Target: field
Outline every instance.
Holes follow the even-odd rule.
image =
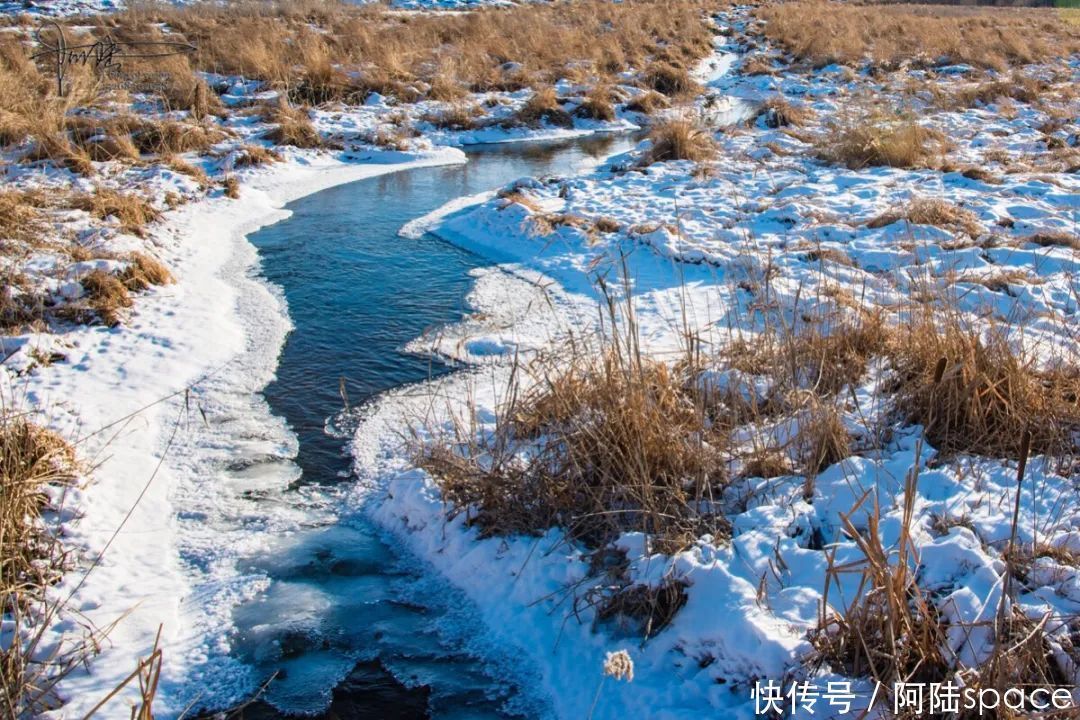
[[[125,61],[111,76],[74,63],[59,93],[48,59],[34,58],[36,16],[10,13],[0,21],[0,253],[3,398],[0,591],[12,638],[0,661],[5,706],[19,718],[68,702],[60,716],[136,705],[141,719],[177,716],[187,672],[203,663],[167,622],[180,597],[195,593],[171,522],[185,513],[182,489],[200,449],[196,426],[219,424],[198,400],[209,377],[259,341],[275,357],[288,321],[260,280],[236,280],[224,270],[253,255],[243,233],[279,215],[285,200],[374,172],[467,160],[459,150],[475,143],[642,131],[637,148],[577,177],[524,179],[460,210],[420,220],[441,238],[511,268],[511,275],[479,274],[467,318],[409,347],[464,364],[445,380],[378,399],[352,441],[359,483],[354,502],[470,596],[494,636],[537,666],[557,717],[633,718],[635,707],[679,717],[750,716],[762,681],[848,683],[864,709],[877,682],[894,701],[893,683],[947,683],[1002,693],[1009,687],[1074,688],[1080,679],[1077,460],[1080,455],[1080,286],[1080,29],[1072,9],[788,1],[741,6],[697,1],[612,3],[600,0],[475,7],[460,13],[337,1],[130,4],[119,11],[58,19],[68,42],[177,43],[193,50]],[[259,336],[238,313],[246,282],[277,324]],[[143,605],[128,618],[108,593],[119,582]],[[256,396],[274,372],[271,360],[243,391]],[[994,716],[1027,717],[1029,704]]]

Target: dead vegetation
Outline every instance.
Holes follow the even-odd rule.
[[[520,123],[528,126],[537,127],[545,123],[560,127],[573,127],[573,120],[569,113],[561,106],[554,87],[546,86],[535,89],[533,94],[517,114],[517,118]]]
[[[416,461],[436,478],[446,499],[486,535],[533,534],[557,526],[592,547],[602,547],[627,530],[642,530],[654,538],[657,546],[673,552],[706,533],[719,540],[727,535],[727,523],[718,511],[707,509],[727,481],[721,456],[713,449],[716,439],[705,426],[702,408],[681,378],[664,364],[636,359],[613,346],[599,353],[575,357],[570,365],[534,369],[544,375],[536,386],[503,410],[506,422],[497,436],[478,442],[463,435],[450,443],[421,447]],[[533,442],[542,436],[546,439],[525,463],[511,452],[512,446]]]
[[[6,412],[0,415],[0,571],[0,601],[10,633],[0,651],[0,702],[15,718],[44,709],[46,703],[54,700],[47,673],[28,653],[37,637],[33,631],[24,632],[23,619],[44,600],[46,589],[59,579],[65,562],[64,552],[43,517],[52,507],[49,487],[61,490],[75,479],[75,459],[71,447],[58,435],[17,414]]]
[[[948,139],[939,131],[923,126],[913,119],[904,117],[873,115],[851,119],[844,123],[830,126],[815,142],[818,157],[826,161],[844,165],[851,169],[856,170],[872,166],[888,166],[900,168],[915,168],[935,166],[949,146]]]
[[[926,5],[862,5],[816,0],[799,0],[761,6],[754,12],[765,21],[764,35],[801,59],[818,67],[834,63],[858,66],[866,62],[878,67],[895,68],[904,63],[939,65],[962,63],[1001,70],[1013,65],[1043,62],[1066,57],[1080,49],[1080,27],[1063,22],[1053,9],[1027,9]]]
[[[902,221],[916,225],[928,225],[966,234],[973,238],[977,238],[985,231],[975,214],[971,211],[940,199],[926,198],[915,198],[904,207],[888,211],[870,220],[866,226],[872,228],[880,228]]]
[[[141,291],[153,286],[166,285],[174,282],[174,278],[166,266],[156,259],[144,253],[134,252],[128,257],[129,265],[119,276],[120,280],[129,291]]]
[[[652,127],[649,134],[650,146],[642,160],[644,165],[660,162],[679,160],[688,160],[694,162],[704,162],[712,158],[717,151],[717,144],[708,130],[689,120],[683,119],[670,119],[657,124]]]
[[[117,190],[99,186],[93,192],[75,195],[70,200],[71,206],[89,213],[100,221],[113,217],[123,231],[139,236],[143,235],[146,226],[160,217],[160,213],[145,197],[132,193],[125,193]]]
[[[57,579],[62,558],[55,553],[58,549],[45,529],[41,515],[50,504],[46,486],[63,487],[74,479],[74,455],[69,445],[57,435],[30,422],[25,418],[8,414],[0,416],[0,525],[0,590],[5,600],[4,611],[11,611],[9,604],[14,597],[33,597]]]
[[[895,683],[950,683],[974,693],[993,689],[1001,698],[1009,688],[1071,688],[1073,673],[1080,658],[1070,628],[1071,620],[1048,611],[1034,617],[1017,603],[1015,582],[1023,577],[1025,560],[1030,566],[1030,559],[1017,543],[1017,517],[1014,513],[1009,540],[1002,553],[1004,569],[1003,589],[994,614],[973,623],[950,623],[933,593],[920,585],[919,554],[912,536],[919,477],[918,466],[906,476],[901,501],[900,535],[894,545],[886,546],[881,539],[881,509],[868,491],[847,514],[840,513],[847,535],[855,542],[863,557],[860,561],[838,564],[831,553],[818,625],[808,636],[816,651],[813,664],[825,664],[852,677],[868,677],[890,692]],[[1031,706],[1018,707],[1014,704],[999,704],[982,712],[977,708],[960,711],[958,718],[990,717],[1008,719],[1030,716]],[[1017,486],[1023,482],[1029,449],[1027,433],[1021,433]],[[857,594],[849,601],[842,598],[841,582],[844,573],[858,576]],[[946,533],[950,527],[971,525],[962,518],[937,520]],[[900,717],[925,717],[926,705],[903,712]],[[854,517],[861,507],[869,507],[864,527],[857,526]],[[1061,551],[1039,551],[1060,557]],[[1072,717],[1074,713],[1067,709],[1061,716]],[[1068,558],[1069,565],[1075,566],[1075,558]]]
[[[292,106],[284,96],[279,96],[278,102],[267,107],[265,118],[276,126],[265,134],[265,138],[276,145],[286,145],[301,148],[317,148],[323,146],[323,140],[315,128],[306,109]]]
[[[204,3],[181,7],[148,4],[100,21],[111,32],[137,33],[150,38],[161,37],[160,22],[199,48],[191,61],[195,69],[243,75],[286,90],[292,103],[315,105],[332,101],[357,102],[373,91],[408,103],[422,96],[449,102],[460,98],[465,91],[509,90],[548,85],[564,77],[578,82],[611,79],[626,71],[642,72],[642,84],[656,87],[663,93],[682,93],[693,86],[685,69],[712,49],[702,7],[697,2],[617,4],[589,0],[582,2],[475,9],[471,13],[403,16],[376,5],[362,6],[333,2],[301,7],[245,1],[220,6]]]
[[[922,425],[931,444],[941,452],[959,452],[1015,458],[1020,454],[1022,429],[1031,433],[1030,446],[1034,452],[1055,455],[1075,453],[1074,434],[1080,426],[1080,373],[1074,365],[1062,364],[1054,368],[1041,367],[1035,356],[1015,349],[1002,329],[977,330],[966,326],[952,314],[923,312],[902,327],[901,341],[895,342],[891,357],[896,373],[895,395],[898,409],[908,421]]]
[[[813,120],[816,116],[812,109],[804,105],[793,105],[781,96],[774,96],[765,100],[761,105],[756,117],[762,118],[766,127],[775,129],[776,128],[792,126],[802,126]]]

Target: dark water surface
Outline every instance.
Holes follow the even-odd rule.
[[[428,328],[460,319],[471,269],[489,263],[428,235],[418,240],[398,238],[400,226],[459,197],[494,189],[520,177],[583,172],[600,157],[631,148],[630,138],[597,137],[570,141],[473,147],[466,165],[406,170],[322,191],[288,205],[293,215],[250,236],[261,256],[264,276],[284,290],[294,327],[281,353],[276,379],[264,392],[273,411],[285,418],[300,440],[297,462],[303,473],[290,492],[310,497],[347,479],[350,467],[341,435],[327,433],[327,421],[343,408],[342,386],[352,406],[393,387],[423,380],[448,370],[429,359],[400,353],[398,349]],[[523,713],[515,687],[501,680],[472,652],[460,621],[460,597],[387,541],[364,519],[344,518],[332,524],[313,528],[264,556],[244,560],[246,568],[266,573],[272,582],[263,595],[237,608],[234,654],[266,677],[278,673],[261,701],[242,713],[248,720],[289,717],[409,719],[436,718],[440,720],[520,717]]]

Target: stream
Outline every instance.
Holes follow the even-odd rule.
[[[498,188],[520,177],[584,173],[605,157],[628,150],[636,143],[627,136],[594,136],[569,140],[470,147],[468,164],[404,170],[325,190],[289,204],[292,216],[249,236],[260,255],[263,277],[283,290],[294,326],[279,357],[276,378],[263,392],[272,412],[285,419],[299,440],[298,477],[273,503],[321,506],[302,530],[239,562],[241,571],[265,576],[266,589],[235,609],[231,654],[263,680],[274,677],[259,700],[241,713],[250,720],[275,720],[288,717],[470,720],[537,716],[541,713],[475,642],[481,632],[462,595],[406,554],[364,517],[333,512],[335,491],[350,480],[350,459],[344,451],[348,429],[336,429],[335,419],[346,403],[354,407],[386,390],[448,372],[449,368],[431,357],[406,354],[400,349],[426,330],[462,319],[471,269],[490,263],[428,235],[415,239],[398,237],[401,226],[455,199]]]

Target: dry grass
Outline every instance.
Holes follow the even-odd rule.
[[[486,535],[536,534],[557,526],[592,548],[604,548],[626,530],[639,530],[649,535],[659,552],[675,552],[707,533],[718,541],[728,536],[730,528],[717,503],[728,480],[721,448],[725,446],[720,429],[710,426],[700,395],[679,369],[641,357],[632,321],[630,330],[601,341],[602,347],[567,346],[567,353],[536,361],[526,372],[534,379],[525,386],[514,386],[499,414],[501,421],[494,433],[478,437],[470,424],[457,426],[450,442],[425,443],[416,450],[416,462],[432,474],[455,513],[462,513]],[[612,300],[611,313],[614,318],[618,308]]]
[[[649,134],[651,145],[642,160],[645,165],[660,162],[678,160],[687,160],[695,162],[704,162],[713,158],[717,151],[717,146],[710,132],[705,128],[685,119],[672,119],[657,124],[652,127]]]
[[[74,455],[70,446],[59,436],[30,422],[24,418],[6,414],[0,417],[0,590],[6,600],[18,595],[32,598],[57,578],[59,558],[55,556],[52,538],[44,531],[41,514],[49,505],[45,485],[68,485],[74,478]]]
[[[576,115],[583,118],[604,121],[611,121],[616,118],[615,107],[612,101],[612,92],[610,87],[600,85],[592,89],[575,111]]]
[[[147,199],[140,196],[98,186],[93,192],[73,196],[70,200],[71,206],[89,213],[96,218],[102,220],[112,217],[118,221],[121,229],[126,232],[141,236],[144,232],[146,225],[158,219],[160,214]]]
[[[919,474],[917,469],[905,477],[899,539],[887,548],[881,541],[881,513],[875,499],[864,527],[857,527],[852,518],[872,494],[868,491],[847,514],[840,514],[847,536],[853,539],[863,556],[862,562],[835,564],[835,554],[830,554],[820,621],[809,637],[818,655],[812,660],[854,677],[870,677],[889,692],[895,683],[953,683],[977,693],[983,689],[996,689],[999,698],[1009,688],[1071,688],[1072,673],[1079,659],[1074,636],[1048,630],[1049,612],[1040,618],[1030,616],[1017,602],[1012,586],[1014,578],[1023,576],[1024,553],[1015,545],[1018,524],[1015,515],[1007,548],[1002,554],[1005,569],[1004,588],[994,617],[963,625],[948,624],[937,607],[935,594],[919,585],[920,564],[917,549],[912,537]],[[855,597],[837,611],[830,606],[830,586],[840,587],[840,574],[855,574],[861,579]],[[987,650],[979,647],[983,643],[963,640],[965,648],[976,648],[975,664],[969,666],[953,648],[957,637],[983,631],[989,633]],[[1000,706],[980,715],[1010,720],[1030,715]],[[1017,484],[1022,483],[1028,451],[1025,445],[1019,462]],[[939,525],[946,529],[966,521],[939,519]],[[898,717],[926,717],[912,708]],[[981,716],[972,709],[956,716],[965,719]],[[1066,710],[1061,717],[1073,717],[1076,713]],[[1075,558],[1067,558],[1069,565],[1075,565]]]
[[[204,187],[209,184],[209,178],[206,172],[202,168],[173,155],[172,157],[162,158],[161,162],[172,171],[186,175],[196,181],[200,186]]]
[[[1080,235],[1075,234],[1062,231],[1045,231],[1026,236],[1022,240],[1023,242],[1030,243],[1043,247],[1058,247],[1065,248],[1080,252]]]
[[[906,207],[888,211],[874,218],[867,223],[867,227],[874,228],[884,227],[902,220],[915,225],[928,225],[964,233],[974,238],[979,237],[985,230],[973,212],[943,200],[927,198],[915,198]]]
[[[781,96],[773,96],[763,102],[756,117],[763,117],[766,126],[770,128],[805,125],[817,116],[812,109],[804,105],[793,105]]]
[[[465,130],[477,128],[478,123],[478,117],[482,114],[480,109],[475,103],[455,102],[439,111],[426,114],[422,119],[430,123],[437,128],[451,130]]]
[[[247,167],[257,167],[281,161],[282,157],[279,153],[272,149],[260,145],[246,144],[240,148],[233,164],[234,169],[241,169]]]
[[[44,315],[44,296],[32,289],[29,282],[25,276],[15,271],[6,271],[0,279],[0,329],[7,333],[14,334],[38,323]]]
[[[101,270],[94,270],[79,279],[85,291],[84,301],[87,308],[104,324],[111,327],[118,325],[122,319],[122,311],[132,306],[133,302],[127,287],[119,277]],[[76,315],[77,319],[85,321],[91,318]]]
[[[268,108],[266,118],[270,122],[277,125],[265,134],[265,138],[276,145],[288,145],[300,148],[320,148],[323,144],[322,139],[315,128],[306,109],[294,107],[286,100],[284,96],[280,96],[278,102]]]
[[[153,286],[171,284],[175,280],[166,266],[154,258],[141,252],[132,252],[128,258],[129,266],[117,277],[129,291],[141,291]]]
[[[573,127],[573,120],[567,111],[563,109],[559,101],[554,87],[548,86],[536,88],[533,94],[517,114],[517,118],[520,123],[528,126],[537,127],[545,123],[560,127]]]
[[[645,69],[643,79],[645,86],[663,95],[671,97],[687,95],[699,88],[685,68],[675,66],[665,63],[653,63]]]
[[[41,216],[41,208],[45,203],[44,193],[34,191],[4,190],[0,192],[0,240],[16,240],[25,242],[34,240],[43,229],[43,222]]]
[[[764,35],[801,59],[818,66],[834,63],[853,65],[869,62],[877,66],[896,67],[907,60],[930,65],[960,63],[1001,70],[1011,65],[1040,62],[1066,57],[1080,49],[1080,27],[1062,22],[1052,9],[981,8],[925,5],[861,5],[813,0],[766,4],[755,11],[766,22]]]
[[[625,104],[625,110],[633,112],[638,112],[647,115],[651,115],[659,110],[667,108],[670,104],[666,97],[654,91],[645,91]]]
[[[56,538],[41,517],[50,507],[47,486],[62,487],[71,483],[75,476],[75,459],[72,449],[60,436],[33,423],[23,416],[5,412],[0,418],[0,602],[6,621],[13,623],[6,626],[6,640],[0,651],[0,703],[5,709],[7,717],[28,717],[40,711],[52,696],[26,649],[36,644],[37,633],[26,630],[23,620],[32,606],[44,601],[45,590],[59,578],[65,558]]]
[[[629,70],[643,71],[651,62],[673,68],[674,73],[648,73],[649,79],[677,92],[684,78],[679,70],[712,50],[702,5],[690,0],[671,3],[614,4],[593,0],[474,9],[471,13],[403,16],[376,5],[363,7],[333,1],[293,8],[283,4],[243,1],[221,6],[205,3],[175,8],[160,4],[116,14],[103,21],[111,31],[154,35],[160,32],[153,23],[164,23],[200,48],[191,60],[195,68],[261,79],[287,91],[292,102],[314,104],[330,101],[355,101],[374,91],[409,102],[424,94],[433,99],[456,101],[467,87],[478,91],[543,86],[564,77],[576,80],[612,78]]]
[[[861,567],[838,567],[830,560],[818,629],[810,637],[820,660],[852,677],[870,676],[890,689],[894,682],[941,682],[950,667],[943,648],[947,647],[945,628],[933,604],[919,586],[913,568],[917,566],[916,551],[909,534],[916,496],[913,477],[907,479],[911,492],[904,492],[905,521],[895,548],[883,547],[880,537],[880,513],[876,507],[868,514],[866,527],[858,530],[850,517],[869,501],[869,492],[846,514],[840,514],[847,532],[865,556]],[[841,572],[852,572],[861,575],[861,585],[856,596],[841,613],[829,613],[830,585],[839,585]]]
[[[896,407],[908,421],[924,426],[927,439],[940,451],[974,453],[998,457],[1019,457],[1022,429],[1030,430],[1032,451],[1049,454],[1075,452],[1073,435],[1080,426],[1080,371],[1066,363],[1053,370],[1040,368],[1035,357],[1016,351],[998,329],[979,332],[968,327],[951,314],[923,312],[900,328],[890,355],[896,374]]]
[[[576,356],[568,368],[549,368],[541,382],[511,407],[504,408],[506,437],[491,439],[484,450],[467,443],[423,448],[417,462],[433,474],[449,502],[487,534],[537,533],[557,525],[592,547],[602,547],[628,529],[642,530],[655,538],[658,546],[673,552],[707,532],[718,538],[727,535],[727,523],[721,515],[702,510],[702,502],[717,497],[726,481],[722,459],[712,448],[714,435],[705,426],[702,410],[682,380],[662,363],[630,363],[613,348],[596,355]],[[542,436],[547,440],[527,463],[492,451]]]
[[[913,119],[894,117],[871,116],[860,118],[832,128],[827,133],[816,140],[817,153],[818,157],[829,162],[842,164],[851,169],[861,169],[871,166],[889,166],[903,168],[915,168],[931,166],[936,163],[948,147],[948,141],[942,133],[921,125]]]
[[[231,199],[238,199],[240,196],[240,185],[238,180],[233,176],[228,176],[222,182],[224,195]]]

